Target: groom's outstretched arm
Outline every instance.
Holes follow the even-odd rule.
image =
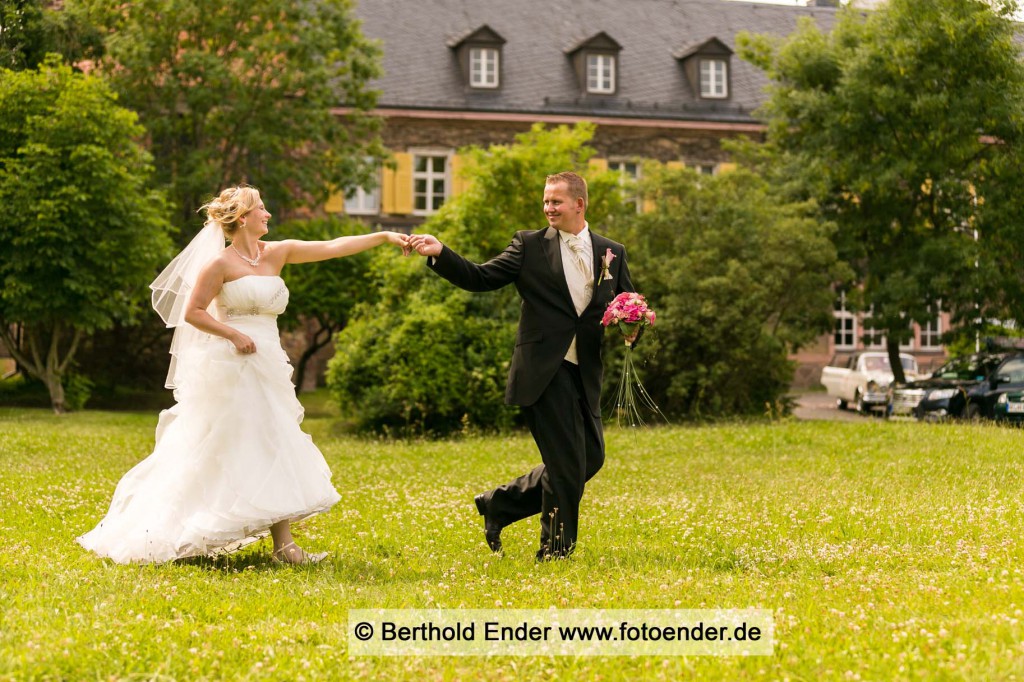
[[[431,235],[411,235],[410,244],[420,255],[428,256],[428,267],[456,286],[469,291],[480,292],[498,289],[514,281],[518,276],[522,262],[522,242],[519,234],[516,234],[509,246],[500,254],[483,264],[472,263],[456,253]]]

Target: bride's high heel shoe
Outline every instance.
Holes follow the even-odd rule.
[[[328,552],[321,552],[312,554],[306,552],[302,549],[294,542],[290,542],[272,553],[272,559],[275,563],[284,564],[316,564],[320,562],[328,556]]]

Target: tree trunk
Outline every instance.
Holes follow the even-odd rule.
[[[898,384],[906,383],[906,376],[900,358],[899,341],[894,339],[892,335],[888,334],[886,338],[886,342],[889,360],[892,370],[894,376],[893,383]]]
[[[328,326],[324,326],[322,322],[320,328],[314,333],[312,342],[307,346],[301,355],[296,366],[295,373],[295,388],[296,394],[300,393],[309,360],[322,348],[328,344],[336,330]]]
[[[62,382],[63,376],[77,349],[81,334],[77,331],[72,331],[72,341],[65,356],[61,358],[61,343],[64,330],[62,324],[56,322],[51,329],[50,347],[46,357],[45,366],[42,378],[50,392],[51,402],[55,414],[62,414],[66,412],[65,394]]]
[[[62,377],[58,374],[51,372],[49,367],[42,378],[49,392],[51,401],[51,406],[55,414],[59,415],[67,413],[64,390],[62,383]]]

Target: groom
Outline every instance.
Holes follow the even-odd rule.
[[[520,405],[544,463],[509,483],[476,496],[475,505],[484,519],[486,541],[493,552],[501,551],[501,530],[509,524],[539,513],[541,526],[539,560],[564,558],[572,552],[577,541],[579,509],[585,483],[600,469],[605,459],[600,400],[603,371],[601,352],[603,328],[600,323],[605,308],[619,292],[633,291],[623,246],[591,232],[585,218],[588,199],[586,181],[575,173],[565,172],[547,176],[542,200],[548,228],[517,232],[507,249],[481,266],[465,260],[431,235],[411,235],[411,246],[428,258],[429,267],[456,286],[471,291],[489,291],[514,283],[523,302],[506,391],[506,404]]]

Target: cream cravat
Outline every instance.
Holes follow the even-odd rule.
[[[589,283],[590,277],[590,267],[587,261],[581,240],[576,235],[567,235],[565,239],[567,245],[572,253],[574,262],[582,275]]]
[[[583,241],[579,237],[563,232],[563,239],[568,250],[568,260],[572,262],[575,267],[571,267],[566,264],[566,281],[577,314],[581,315],[589,304],[593,294],[593,279],[591,275],[591,271]],[[576,345],[576,340],[574,336],[565,358],[574,364],[578,364]]]
[[[567,284],[575,306],[577,314],[581,314],[589,303],[593,293],[593,283],[584,242],[575,235],[565,234],[563,238],[569,251],[569,259],[576,266],[565,273]]]

